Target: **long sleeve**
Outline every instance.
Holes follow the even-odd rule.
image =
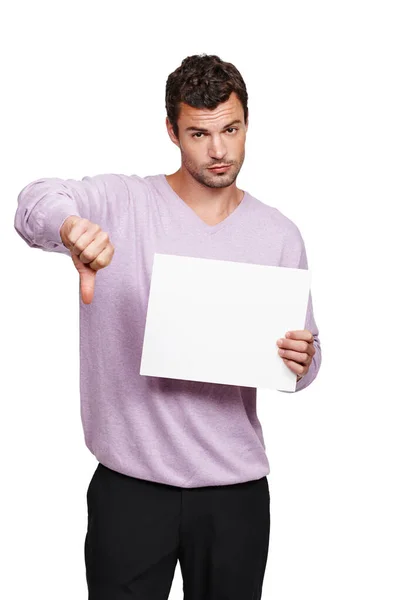
[[[300,391],[310,385],[317,375],[321,364],[321,347],[319,337],[319,331],[314,319],[311,292],[310,292],[306,317],[305,328],[313,333],[315,353],[313,357],[307,373],[297,382],[295,392]]]
[[[309,386],[316,377],[320,368],[322,356],[321,355],[321,346],[319,336],[319,330],[314,318],[313,309],[312,295],[310,290],[304,329],[308,330],[313,334],[315,353],[314,355],[308,371],[296,384],[295,392],[289,392],[285,390],[278,390],[287,393],[295,393]],[[300,257],[298,261],[297,268],[308,269],[308,263],[304,240],[296,227],[297,233],[298,231],[297,239],[300,244]]]
[[[128,197],[126,184],[117,174],[100,174],[92,177],[86,176],[81,180],[54,178],[44,178],[35,180],[24,187],[18,195],[18,204],[14,221],[14,228],[24,241],[31,247],[70,255],[70,251],[63,245],[60,233],[60,228],[68,216],[74,215],[82,217],[98,224],[103,228],[107,224],[107,220],[115,211],[117,202],[125,201]]]

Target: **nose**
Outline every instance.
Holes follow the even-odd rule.
[[[209,154],[210,158],[216,159],[220,161],[226,154],[226,148],[220,136],[216,135],[217,136],[210,136],[211,142],[210,141]]]

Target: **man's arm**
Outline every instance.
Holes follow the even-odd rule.
[[[35,180],[24,187],[18,195],[18,203],[14,220],[14,228],[20,236],[30,247],[66,254],[70,257],[70,252],[63,243],[60,233],[60,229],[69,216],[81,217],[99,225],[103,229],[107,230],[110,218],[116,213],[115,201],[129,203],[128,194],[126,185],[117,174],[100,174],[92,177],[86,176],[81,180],[54,178],[44,178]],[[106,190],[112,190],[109,195]]]
[[[287,393],[292,393],[297,392],[309,386],[312,382],[316,378],[320,368],[322,358],[321,351],[321,346],[319,336],[319,330],[316,324],[313,311],[312,295],[310,290],[304,328],[312,333],[314,339],[313,344],[315,351],[315,353],[309,366],[308,372],[300,378],[298,376],[295,391],[293,392],[289,392],[285,390],[278,390]],[[297,268],[308,269],[308,261],[304,242],[299,232],[298,233],[301,250]]]

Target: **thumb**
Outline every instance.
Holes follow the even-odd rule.
[[[80,287],[81,295],[82,299],[85,304],[90,304],[93,300],[95,285],[95,280],[97,271],[90,268],[88,268],[79,272],[80,278]]]
[[[95,284],[95,279],[97,271],[88,266],[80,260],[78,256],[71,251],[71,257],[76,268],[79,274],[80,280],[80,290],[82,299],[85,304],[90,304],[93,300]]]

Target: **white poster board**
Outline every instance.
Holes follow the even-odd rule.
[[[312,274],[307,270],[155,253],[154,258],[140,371],[141,375],[291,391],[295,391],[296,375],[286,365],[278,353],[277,340],[290,330],[304,329]]]

